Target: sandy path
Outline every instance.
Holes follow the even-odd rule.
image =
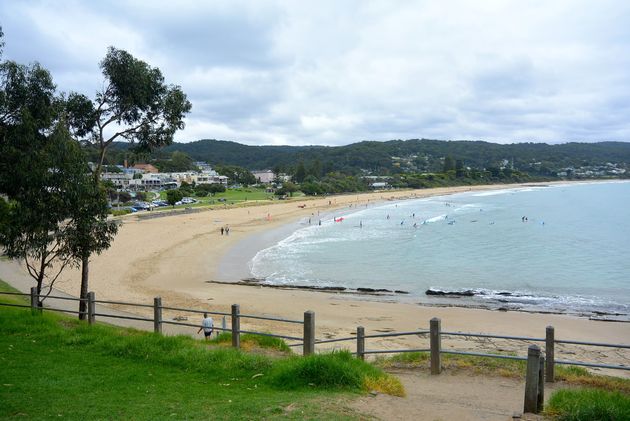
[[[432,376],[425,372],[397,371],[392,373],[402,381],[408,394],[403,398],[384,395],[366,396],[351,402],[350,407],[364,413],[372,415],[380,419],[393,421],[424,420],[428,421],[439,420],[486,420],[509,421],[514,413],[521,413],[523,409],[524,389],[524,381],[504,378],[442,373],[438,376]],[[557,385],[546,384],[545,394],[546,400]],[[534,416],[526,419],[536,419]]]

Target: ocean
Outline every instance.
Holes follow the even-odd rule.
[[[267,283],[302,286],[387,289],[401,292],[388,295],[391,299],[429,304],[474,306],[514,310],[541,311],[614,317],[630,319],[630,182],[608,182],[602,183],[557,185],[458,194],[403,201],[365,204],[361,202],[335,214],[322,217],[320,226],[318,216],[301,221],[302,227],[275,245],[257,253],[250,263],[251,274]],[[453,293],[461,295],[426,295],[428,289],[436,294]]]

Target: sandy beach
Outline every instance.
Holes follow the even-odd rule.
[[[430,317],[440,317],[444,330],[544,337],[545,327],[552,324],[556,330],[556,338],[627,344],[630,339],[630,323],[602,322],[574,316],[517,312],[503,312],[480,309],[422,306],[417,303],[394,302],[386,297],[377,300],[340,293],[274,289],[251,286],[218,284],[207,281],[237,281],[248,274],[246,263],[258,249],[274,242],[300,226],[300,221],[347,209],[352,205],[371,205],[378,202],[450,194],[464,191],[515,188],[520,185],[494,185],[435,189],[379,192],[267,203],[256,206],[207,210],[194,213],[147,219],[131,216],[123,218],[123,224],[110,249],[93,259],[90,268],[90,288],[99,299],[151,303],[154,296],[160,296],[166,306],[206,309],[229,313],[231,304],[240,303],[241,313],[270,315],[299,320],[307,309],[316,312],[317,338],[349,337],[354,334],[357,326],[364,326],[367,333],[405,331],[428,327]],[[630,363],[630,354],[595,348],[591,350],[563,345],[564,354],[556,358],[600,361],[604,355],[610,357],[608,362]],[[445,349],[477,349],[481,347],[514,351],[522,355],[526,352],[526,344],[496,341],[490,344],[448,339],[442,344]],[[426,348],[427,338],[401,337],[387,340],[370,340],[368,349]],[[242,329],[251,330],[259,329],[301,336],[300,326],[249,320],[242,322]],[[67,270],[57,282],[56,287],[75,296],[79,294],[80,270]],[[227,225],[231,228],[229,236],[221,235],[220,228]],[[178,313],[167,313],[167,317],[174,317]]]

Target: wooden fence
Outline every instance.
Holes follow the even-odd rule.
[[[91,325],[95,323],[97,317],[120,319],[145,322],[152,322],[154,332],[161,333],[164,324],[198,328],[202,325],[173,320],[165,320],[162,315],[163,310],[177,311],[196,314],[204,314],[217,315],[231,318],[231,325],[229,329],[225,326],[212,328],[215,330],[231,332],[233,347],[240,348],[240,334],[252,334],[279,338],[291,341],[300,341],[295,346],[303,346],[303,355],[309,355],[315,353],[315,314],[311,311],[304,312],[302,320],[294,320],[258,315],[240,313],[240,306],[236,304],[231,305],[231,313],[226,313],[207,310],[183,308],[164,306],[160,297],[155,297],[152,304],[146,304],[96,299],[94,292],[89,292],[86,299],[48,295],[38,295],[34,286],[29,294],[10,292],[0,292],[0,294],[30,297],[30,305],[0,303],[3,306],[30,308],[34,311],[54,311],[79,315],[79,311],[49,307],[43,307],[40,301],[40,297],[78,302],[87,301],[87,322]],[[254,319],[271,321],[280,323],[297,324],[303,325],[303,333],[301,337],[246,330],[240,329],[241,319]],[[153,318],[131,315],[127,315],[108,313],[97,313],[95,304],[104,304],[142,308],[153,309]]]
[[[367,335],[363,326],[357,327],[356,336],[322,340],[315,340],[315,313],[311,311],[304,312],[302,320],[296,320],[240,313],[240,306],[233,303],[230,313],[215,312],[207,310],[192,309],[164,306],[160,297],[155,297],[152,304],[145,304],[103,300],[96,300],[94,292],[89,292],[87,298],[87,320],[89,324],[95,323],[97,317],[114,318],[148,322],[152,322],[154,332],[161,333],[164,324],[199,328],[201,324],[195,324],[172,320],[165,320],[162,315],[163,310],[178,311],[196,314],[207,313],[231,318],[231,326],[214,327],[219,331],[231,331],[233,347],[240,348],[240,334],[253,334],[279,338],[294,342],[290,347],[303,346],[303,355],[314,354],[316,345],[353,341],[356,342],[356,357],[364,360],[366,355],[423,352],[430,353],[430,367],[432,375],[439,375],[442,370],[442,354],[448,354],[527,361],[524,412],[540,412],[544,398],[544,382],[555,382],[555,365],[559,364],[619,370],[630,370],[630,366],[583,362],[557,359],[555,345],[560,344],[619,349],[630,349],[630,345],[556,339],[554,326],[547,326],[544,338],[443,331],[440,319],[434,318],[429,321],[429,328],[414,331],[382,333]],[[449,337],[477,338],[532,342],[528,348],[526,356],[518,356],[449,350],[442,349],[442,340]],[[241,329],[241,319],[256,319],[282,323],[303,325],[303,335],[300,337],[245,330]],[[366,339],[387,338],[407,336],[417,336],[425,339],[429,335],[428,347],[403,349],[383,350],[366,349]],[[106,304],[153,309],[153,318],[128,315],[96,313],[96,304]],[[7,292],[0,293],[7,295],[30,296],[30,305],[0,303],[0,305],[31,308],[35,311],[44,309],[37,294],[35,286],[30,294]],[[79,298],[47,295],[46,298],[74,301],[79,302]],[[77,311],[48,307],[44,310],[81,314]],[[538,345],[534,343],[544,343],[544,353]]]

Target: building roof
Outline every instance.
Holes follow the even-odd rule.
[[[151,173],[158,173],[159,171],[156,167],[151,164],[136,164],[131,168],[140,170]]]

